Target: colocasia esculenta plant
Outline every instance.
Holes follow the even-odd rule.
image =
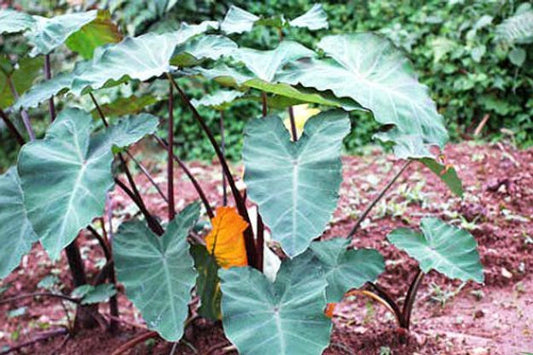
[[[349,248],[350,240],[368,213],[409,164],[424,164],[458,196],[463,190],[454,168],[442,163],[441,152],[449,136],[426,87],[420,84],[408,59],[386,39],[371,33],[327,35],[313,49],[282,37],[287,28],[298,27],[312,31],[329,27],[322,6],[316,5],[306,13],[293,19],[260,17],[232,6],[222,21],[209,21],[194,25],[183,23],[175,31],[124,38],[106,11],[91,11],[44,18],[10,10],[0,11],[0,31],[4,37],[24,35],[32,51],[13,64],[7,56],[1,57],[2,82],[1,117],[22,146],[17,164],[0,177],[0,278],[9,275],[35,242],[40,242],[52,260],[57,260],[65,249],[75,286],[85,286],[72,301],[78,303],[78,319],[90,319],[99,316],[89,300],[110,300],[112,313],[118,317],[114,284],[124,284],[126,295],[140,311],[148,327],[168,341],[179,341],[191,314],[222,321],[226,336],[242,354],[319,354],[328,346],[332,324],[326,313],[327,305],[339,302],[348,291],[374,297],[395,313],[399,327],[408,330],[412,304],[424,274],[433,269],[451,278],[484,282],[475,239],[468,233],[435,218],[423,218],[419,230],[397,229],[387,239],[419,262],[420,269],[411,286],[402,310],[375,281],[384,270],[384,259],[377,250]],[[337,206],[342,175],[341,150],[343,140],[351,130],[349,111],[365,111],[384,127],[374,138],[391,145],[397,158],[405,162],[394,178],[362,214],[349,234],[325,241],[320,240]],[[224,201],[218,205],[207,199],[198,181],[174,152],[174,131],[179,132],[172,110],[175,99],[186,106],[213,147],[223,170]],[[224,156],[224,142],[218,141],[197,108],[204,105],[220,112],[222,129],[225,110],[233,103],[245,100],[262,105],[263,116],[250,118],[243,133],[244,190],[238,187]],[[166,216],[157,216],[150,212],[131,174],[129,164],[138,163],[128,147],[141,140],[154,140],[168,153],[166,192],[152,181],[169,206]],[[128,84],[134,89],[163,83],[168,82],[168,117],[162,118],[141,111],[139,100],[122,100],[105,106],[98,103],[99,91]],[[113,188],[122,189],[141,212],[139,217],[123,223],[111,240],[103,222],[107,195]],[[84,229],[98,238],[108,261],[94,281],[87,280],[76,239]],[[275,27],[281,35],[278,46],[268,51],[238,46],[239,36],[257,26]],[[174,164],[184,170],[198,192],[200,201],[175,212]],[[189,77],[215,81],[227,88],[193,101],[180,85]],[[65,46],[80,59],[69,69],[51,76],[50,63],[56,48]],[[35,139],[30,112],[40,104],[49,105],[50,124],[43,139]],[[294,113],[304,104],[316,108],[307,120]],[[198,227],[202,212],[211,220],[210,232]],[[56,114],[54,103],[60,97],[64,108]],[[90,104],[92,112],[75,107],[75,103]],[[200,304],[190,305],[193,295],[199,296]],[[36,80],[43,66],[44,79]],[[269,246],[277,245],[275,254]],[[283,111],[290,113],[285,121]],[[141,165],[144,174],[151,174]]]

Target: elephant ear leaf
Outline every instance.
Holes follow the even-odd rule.
[[[264,222],[270,228],[273,239],[280,242],[282,248],[291,258],[305,251],[313,239],[321,235],[337,205],[338,193],[342,179],[342,165],[340,157],[343,138],[347,135],[350,129],[350,122],[346,113],[335,110],[321,113],[309,119],[306,124],[301,138],[293,143],[281,119],[275,115],[250,121],[246,128],[243,155],[245,170],[244,178],[250,199],[257,203]]]
[[[92,21],[97,18],[97,10],[87,12],[75,13],[62,15],[51,18],[47,18],[39,16],[33,16],[35,23],[25,35],[34,47],[30,53],[30,56],[36,56],[42,54],[48,54],[61,45],[73,34]]]
[[[164,74],[172,69],[170,61],[174,54],[176,47],[196,35],[204,32],[211,28],[212,22],[205,22],[198,25],[192,25],[182,24],[179,30],[160,34],[148,33],[135,38],[127,37],[120,43],[97,48],[90,65],[73,80],[71,90],[76,96],[86,92],[89,88],[98,89],[109,83],[117,82],[128,78],[143,81]]]
[[[349,241],[342,238],[336,238],[331,240],[311,243],[310,252],[318,259],[327,279],[328,286],[326,290],[327,302],[332,303],[340,302],[347,291],[354,288],[360,288],[367,282],[373,282],[385,269],[384,257],[376,250],[370,249],[347,249]]]
[[[204,106],[212,108],[218,110],[224,110],[230,107],[233,102],[234,102],[245,94],[243,92],[232,90],[220,90],[210,95],[205,95],[199,100],[194,99],[190,102],[196,107]]]
[[[183,334],[184,324],[188,314],[188,306],[191,289],[195,285],[196,275],[194,268],[194,261],[189,252],[187,236],[199,217],[200,206],[197,202],[188,206],[168,224],[167,229],[161,238],[154,234],[144,223],[137,221],[127,222],[121,225],[118,233],[113,241],[113,254],[119,281],[124,284],[127,295],[140,311],[149,328],[155,330],[165,339],[169,341],[178,341]]]
[[[11,168],[4,174],[0,176],[0,245],[3,245],[0,249],[0,279],[6,277],[14,268],[18,266],[23,255],[29,252],[32,246],[38,239],[27,217],[23,202],[23,196],[19,178],[15,168]]]
[[[7,33],[16,33],[21,32],[27,30],[31,28],[35,25],[36,20],[31,15],[21,12],[9,9],[0,10],[0,34]]]
[[[248,32],[252,30],[254,23],[260,19],[259,17],[244,10],[236,6],[232,5],[227,12],[223,21],[220,26],[222,31],[227,34]]]
[[[421,270],[426,273],[433,269],[453,279],[457,278],[464,281],[471,280],[482,283],[484,279],[482,267],[477,249],[477,244],[473,236],[465,230],[449,225],[442,221],[436,218],[423,218],[421,222],[421,233],[410,229],[402,228],[396,229],[387,236],[388,240],[397,247],[406,251],[408,254],[419,262]]]
[[[112,147],[117,146],[122,147],[130,144],[155,130],[157,119],[153,117],[140,119],[141,125],[123,121],[103,132],[91,137],[93,120],[90,114],[78,109],[68,109],[61,112],[48,130],[44,139],[31,142],[25,145],[21,150],[18,163],[18,171],[24,196],[24,204],[28,217],[36,233],[52,259],[57,259],[62,249],[73,241],[81,229],[86,227],[96,217],[103,213],[106,193],[113,185],[111,166],[113,158]]]
[[[302,15],[290,21],[289,25],[293,27],[299,27],[306,28],[313,31],[321,29],[328,28],[327,14],[325,12],[321,4],[314,4],[312,8],[308,11]]]
[[[322,313],[326,307],[325,289],[327,284],[318,264],[311,255],[302,255],[296,258],[284,260],[273,284],[258,270],[248,267],[233,268],[219,271],[222,293],[222,320],[225,333],[241,354],[277,354],[281,355],[298,354],[321,354],[330,341],[331,321]],[[257,325],[251,328],[250,324]]]
[[[443,147],[448,138],[442,117],[438,114],[435,104],[428,95],[426,87],[418,82],[410,62],[389,41],[376,35],[368,33],[326,36],[317,45],[330,58],[323,60],[314,59],[309,61],[296,63],[285,71],[279,80],[291,84],[300,84],[307,87],[313,87],[319,90],[330,90],[338,97],[349,97],[371,111],[378,122],[385,125],[394,125],[400,135],[417,135],[423,144]]]

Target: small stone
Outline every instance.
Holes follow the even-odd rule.
[[[483,310],[478,310],[476,311],[475,311],[474,315],[474,319],[476,319],[484,317],[485,314],[484,314]]]
[[[511,279],[513,277],[512,273],[508,271],[505,267],[502,267],[501,271],[501,275],[506,278]]]

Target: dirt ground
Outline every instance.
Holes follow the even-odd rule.
[[[420,164],[412,164],[382,201],[375,207],[352,240],[352,246],[377,248],[386,258],[386,270],[377,283],[401,301],[415,272],[418,264],[386,242],[385,235],[398,226],[418,226],[421,217],[436,216],[469,230],[477,240],[485,275],[485,285],[452,281],[435,272],[427,274],[419,292],[412,316],[412,327],[407,344],[400,344],[393,316],[378,304],[362,299],[348,297],[336,307],[333,318],[334,330],[327,354],[519,354],[533,352],[533,280],[531,273],[533,265],[533,150],[519,151],[503,145],[480,145],[464,143],[447,147],[446,159],[457,168],[465,189],[465,195],[462,200],[452,195],[438,178]],[[400,163],[376,150],[364,157],[343,157],[344,175],[339,206],[323,239],[347,235],[358,215],[400,167]],[[49,297],[23,299],[0,306],[0,354],[12,347],[32,340],[44,333],[63,328],[68,321],[66,314],[72,315],[72,307]],[[140,314],[120,291],[119,300],[121,316],[120,332],[112,335],[98,328],[70,336],[62,334],[22,348],[20,354],[109,354],[132,338],[147,331]],[[141,342],[130,354],[169,354],[173,349],[175,354],[218,354],[235,353],[219,324],[207,324],[201,319],[187,329],[184,339],[175,346],[156,338]],[[36,285],[44,278],[52,274],[64,283],[57,290],[68,294],[72,288],[65,259],[52,264],[40,246],[36,245],[17,270],[0,284],[0,299],[43,290]],[[220,203],[220,170],[218,164],[188,163],[206,191],[211,202]],[[97,242],[88,236],[80,236],[79,241],[89,275],[93,277],[106,262]],[[113,228],[137,213],[126,197],[118,192],[112,192]],[[149,198],[148,206],[152,212],[162,216],[166,215],[166,204],[140,173],[136,178]],[[176,191],[178,209],[197,198],[195,191],[184,175],[180,176]],[[156,180],[164,187],[165,173],[161,171]],[[101,305],[100,311],[108,316],[108,305]],[[157,162],[151,162],[149,168],[157,170]]]

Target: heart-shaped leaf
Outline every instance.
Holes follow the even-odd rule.
[[[182,23],[179,30],[161,34],[150,33],[134,38],[129,37],[117,44],[112,44],[96,48],[92,61],[78,62],[73,72],[61,73],[50,80],[37,84],[18,100],[15,105],[16,109],[31,107],[36,107],[39,103],[68,88],[75,96],[87,92],[91,89],[97,89],[110,85],[114,85],[128,79],[135,79],[143,81],[170,71],[173,67],[170,63],[171,58],[176,55],[175,48],[197,34],[202,33],[215,26],[210,20],[197,25],[190,25]]]
[[[236,6],[231,5],[223,21],[220,26],[222,31],[227,34],[248,32],[251,31],[255,22],[261,18],[248,12]]]
[[[21,12],[8,9],[3,9],[5,10],[0,10],[0,34],[7,33],[15,33],[24,31],[31,28],[35,25],[35,19],[31,15]]]
[[[284,65],[305,57],[313,57],[317,55],[311,50],[296,42],[290,41],[282,41],[274,50],[258,50],[250,48],[240,48],[233,53],[232,57],[245,64],[248,69],[259,79],[272,83],[276,75]]]
[[[421,222],[421,226],[422,234],[410,229],[402,228],[396,229],[387,236],[388,240],[397,247],[406,251],[408,254],[419,262],[421,270],[426,273],[433,269],[446,275],[451,278],[456,278],[464,281],[471,280],[482,283],[484,279],[482,266],[480,262],[476,241],[471,234],[464,230],[447,224],[436,218],[423,218]]]
[[[244,95],[244,93],[239,91],[220,90],[211,95],[205,95],[199,100],[194,99],[190,101],[195,107],[204,106],[213,108],[217,110],[224,110],[228,108],[231,104],[233,102]]]
[[[0,176],[0,245],[3,245],[0,249],[0,279],[6,277],[14,268],[18,266],[23,255],[29,252],[33,243],[39,239],[34,232],[32,226],[27,217],[23,202],[23,197],[19,178],[15,168],[11,168],[4,174]]]
[[[331,90],[339,97],[349,97],[371,111],[378,123],[395,125],[400,134],[420,136],[423,144],[443,146],[448,138],[442,117],[438,114],[435,104],[428,95],[427,88],[418,82],[411,65],[399,50],[395,48],[389,41],[373,34],[363,33],[359,34],[327,36],[321,40],[318,47],[333,59],[327,60],[312,60],[304,62],[298,62],[277,79],[293,85],[299,83],[307,87],[313,87],[319,90]]]
[[[156,97],[151,95],[137,96],[133,95],[128,97],[119,97],[114,101],[110,103],[106,104],[101,104],[100,107],[105,117],[109,118],[112,117],[128,115],[133,114],[137,114],[148,106],[152,105],[158,102],[160,100]],[[96,108],[91,111],[93,118],[97,119],[101,118],[98,111]]]
[[[226,37],[218,35],[204,35],[206,36],[197,37],[186,43],[177,47],[173,56],[170,61],[170,64],[181,67],[197,65],[202,59],[210,59],[214,60],[234,52],[238,47],[236,43]]]
[[[299,354],[321,354],[330,341],[331,322],[323,313],[327,303],[325,295],[326,282],[319,265],[310,255],[303,255],[296,258],[284,260],[273,284],[259,271],[250,267],[234,268],[218,271],[221,280],[223,324],[225,333],[241,354],[274,354],[278,355]]]
[[[93,219],[103,213],[106,193],[113,185],[111,166],[113,158],[111,147],[116,146],[122,147],[131,144],[145,135],[154,132],[158,120],[152,115],[144,115],[137,119],[125,120],[92,137],[93,121],[90,114],[78,109],[66,109],[60,113],[48,130],[44,139],[28,143],[21,150],[18,162],[18,170],[24,195],[24,204],[33,227],[51,258],[57,259],[62,249],[73,241],[80,230],[88,225]]]
[[[312,8],[302,15],[288,22],[291,27],[301,27],[306,28],[313,31],[321,29],[328,28],[327,14],[325,12],[321,4],[314,4]]]
[[[30,53],[30,56],[36,56],[42,54],[48,54],[61,45],[73,34],[92,21],[97,18],[97,10],[92,11],[60,15],[52,18],[47,18],[39,16],[33,16],[35,23],[25,35],[34,47]]]
[[[313,117],[307,121],[301,139],[292,143],[289,133],[285,128],[281,119],[275,116],[251,120],[246,127],[243,154],[245,169],[245,179],[249,198],[259,205],[259,211],[266,225],[270,228],[273,240],[279,241],[284,251],[292,257],[305,251],[313,239],[321,235],[337,205],[339,188],[342,180],[342,165],[340,157],[342,141],[350,130],[350,122],[346,113],[339,111],[328,111]]]
[[[385,265],[383,256],[376,250],[372,249],[352,249],[348,250],[349,240],[341,238],[336,238],[331,240],[311,243],[310,252],[318,259],[323,270],[328,284],[326,291],[327,301],[329,303],[340,302],[346,292],[351,289],[361,287],[367,282],[375,281],[380,274],[385,270]]]
[[[113,241],[113,254],[119,281],[123,283],[126,290],[126,294],[140,311],[149,328],[155,330],[165,339],[169,341],[176,341],[180,339],[183,333],[184,323],[187,317],[191,290],[195,283],[196,273],[193,267],[194,262],[189,252],[187,237],[189,232],[199,217],[200,206],[197,202],[188,206],[169,223],[165,232],[160,238],[156,235],[143,223],[139,221],[132,221],[122,224]]]
[[[20,97],[15,103],[13,107],[16,110],[27,108],[37,107],[42,102],[49,99],[51,97],[65,91],[71,87],[75,78],[79,76],[89,67],[91,63],[86,61],[76,63],[74,70],[71,72],[60,73],[49,80],[45,80],[37,84],[32,87],[22,95]]]

